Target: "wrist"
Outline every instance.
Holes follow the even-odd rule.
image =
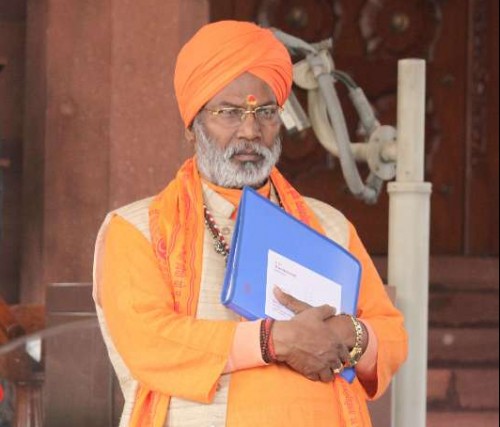
[[[353,349],[356,343],[356,334],[350,315],[342,314],[338,316],[339,321],[340,319],[341,324],[335,327],[335,332],[338,336],[342,342],[349,350]]]
[[[360,345],[364,353],[368,345],[368,340],[369,334],[367,329],[363,322],[353,316],[346,314],[342,314],[338,317],[342,319],[342,328],[336,328],[336,332],[342,331],[343,336],[340,336],[343,342],[350,351],[356,346],[357,337],[356,326],[356,322],[359,322],[361,328],[362,328]]]
[[[352,367],[356,366],[362,356],[366,350],[368,345],[368,331],[365,325],[355,317],[350,315],[345,316],[351,324],[351,331],[353,331],[354,341],[354,346],[347,345],[350,350],[350,359],[348,363],[348,366]]]
[[[279,362],[283,362],[286,360],[292,349],[290,343],[294,343],[292,329],[288,327],[290,322],[286,321],[275,321],[272,326],[272,337],[276,359]]]
[[[266,364],[275,363],[278,361],[276,354],[273,337],[273,333],[274,319],[268,318],[261,321],[260,330],[260,343],[262,359]]]
[[[360,323],[363,330],[363,337],[361,345],[363,355],[365,353],[368,347],[370,335],[369,334],[368,328],[366,326],[362,321],[358,319],[359,323]]]

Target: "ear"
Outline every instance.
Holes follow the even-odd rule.
[[[193,132],[192,127],[190,127],[185,129],[185,139],[188,141],[186,142],[193,143],[193,145],[196,141],[195,133]]]

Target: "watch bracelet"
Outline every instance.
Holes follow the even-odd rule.
[[[356,333],[355,344],[351,350],[349,354],[349,360],[348,367],[352,367],[356,366],[359,361],[361,357],[363,352],[362,350],[363,336],[366,333],[360,321],[351,315],[347,315],[351,320],[353,324]]]

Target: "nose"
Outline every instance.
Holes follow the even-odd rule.
[[[261,126],[257,119],[256,120],[255,114],[246,114],[238,129],[237,133],[237,137],[240,138],[250,140],[255,140],[261,138]]]

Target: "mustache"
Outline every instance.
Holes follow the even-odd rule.
[[[224,151],[224,159],[229,160],[237,155],[244,154],[251,154],[260,156],[264,158],[268,158],[272,154],[270,149],[267,147],[255,142],[244,141],[238,140],[240,141],[235,141],[229,144]]]
[[[229,188],[241,188],[245,186],[259,186],[266,180],[279,159],[282,147],[281,138],[277,134],[274,141],[269,147],[260,139],[233,138],[226,144],[219,144],[217,140],[205,130],[202,122],[197,118],[194,122],[193,127],[197,142],[195,146],[198,167],[202,175],[217,185]],[[255,158],[248,162],[236,162],[234,156],[238,155],[251,155]]]

